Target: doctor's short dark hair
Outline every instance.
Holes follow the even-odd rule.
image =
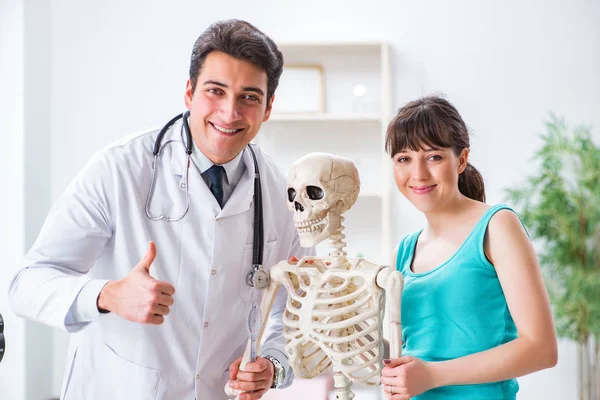
[[[267,75],[267,98],[271,99],[276,89],[283,70],[283,56],[272,39],[248,22],[234,19],[215,22],[199,36],[192,49],[189,73],[193,93],[195,90],[198,77],[201,68],[208,54],[213,51],[220,51],[239,59],[248,61],[263,69]]]

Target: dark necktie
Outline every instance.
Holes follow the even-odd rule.
[[[208,176],[210,184],[210,190],[214,196],[222,209],[223,203],[223,195],[222,174],[225,172],[223,166],[214,165],[209,168],[206,172]]]

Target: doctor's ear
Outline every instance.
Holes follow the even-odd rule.
[[[186,87],[184,95],[184,101],[187,108],[187,109],[191,109],[191,104],[193,97],[193,93],[194,89],[192,86],[191,80],[189,79],[188,78],[186,85]]]
[[[275,97],[275,95],[273,95],[269,100],[266,107],[265,114],[263,118],[262,122],[266,122],[269,118],[271,113],[273,104]]]

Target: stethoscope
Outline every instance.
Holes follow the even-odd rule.
[[[154,144],[151,183],[146,202],[145,209],[146,216],[153,221],[177,222],[183,219],[187,214],[190,207],[189,184],[189,171],[193,146],[191,131],[189,125],[188,120],[190,112],[187,111],[172,118],[160,131]],[[163,150],[168,144],[179,141],[173,139],[161,144],[163,138],[166,133],[180,118],[185,132],[185,151],[187,155],[187,165],[185,179],[185,188],[186,204],[185,209],[181,215],[176,217],[169,217],[163,214],[156,216],[150,215],[150,207],[155,187],[156,171],[160,155]],[[255,171],[254,188],[254,228],[252,269],[246,278],[247,284],[260,290],[265,289],[269,283],[269,276],[267,272],[262,269],[263,252],[264,242],[263,217],[261,183],[260,178],[258,164],[254,151],[250,145],[247,146],[252,157]]]
[[[4,333],[4,323],[1,313],[0,315],[0,363],[2,360],[4,355],[5,347],[5,341],[3,331]]]

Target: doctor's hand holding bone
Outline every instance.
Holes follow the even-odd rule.
[[[229,372],[229,381],[228,385],[233,389],[244,392],[237,397],[241,400],[253,400],[260,399],[273,384],[275,371],[273,363],[268,359],[261,357],[257,357],[256,361],[247,363],[243,371],[239,369],[243,358],[244,357],[240,357],[230,365]]]
[[[117,281],[111,281],[106,284],[98,296],[98,307],[101,312],[113,312],[125,319],[134,322],[153,324],[163,324],[165,316],[169,314],[169,308],[173,303],[174,286],[169,283],[156,280],[150,274],[150,268],[156,256],[156,247],[154,242],[149,242],[147,253],[127,276]]]
[[[268,388],[287,388],[294,381],[284,344],[282,317],[286,298],[284,289],[273,301],[271,313],[265,317],[260,351],[255,352],[257,362],[242,373],[235,362],[246,348],[249,305],[259,303],[263,294],[245,280],[255,265],[264,265],[263,274],[280,260],[314,255],[314,249],[301,247],[293,219],[286,207],[285,178],[274,163],[252,141],[259,133],[263,122],[269,119],[283,65],[283,55],[269,37],[246,21],[229,20],[213,23],[197,39],[190,54],[189,77],[184,86],[184,111],[167,122],[162,129],[130,136],[96,153],[54,204],[34,245],[27,253],[9,288],[10,305],[16,314],[72,333],[67,358],[68,369],[60,398],[66,400],[226,399],[223,387],[229,382],[242,389],[242,398],[258,399]],[[150,239],[157,243],[159,252],[147,244]]]

